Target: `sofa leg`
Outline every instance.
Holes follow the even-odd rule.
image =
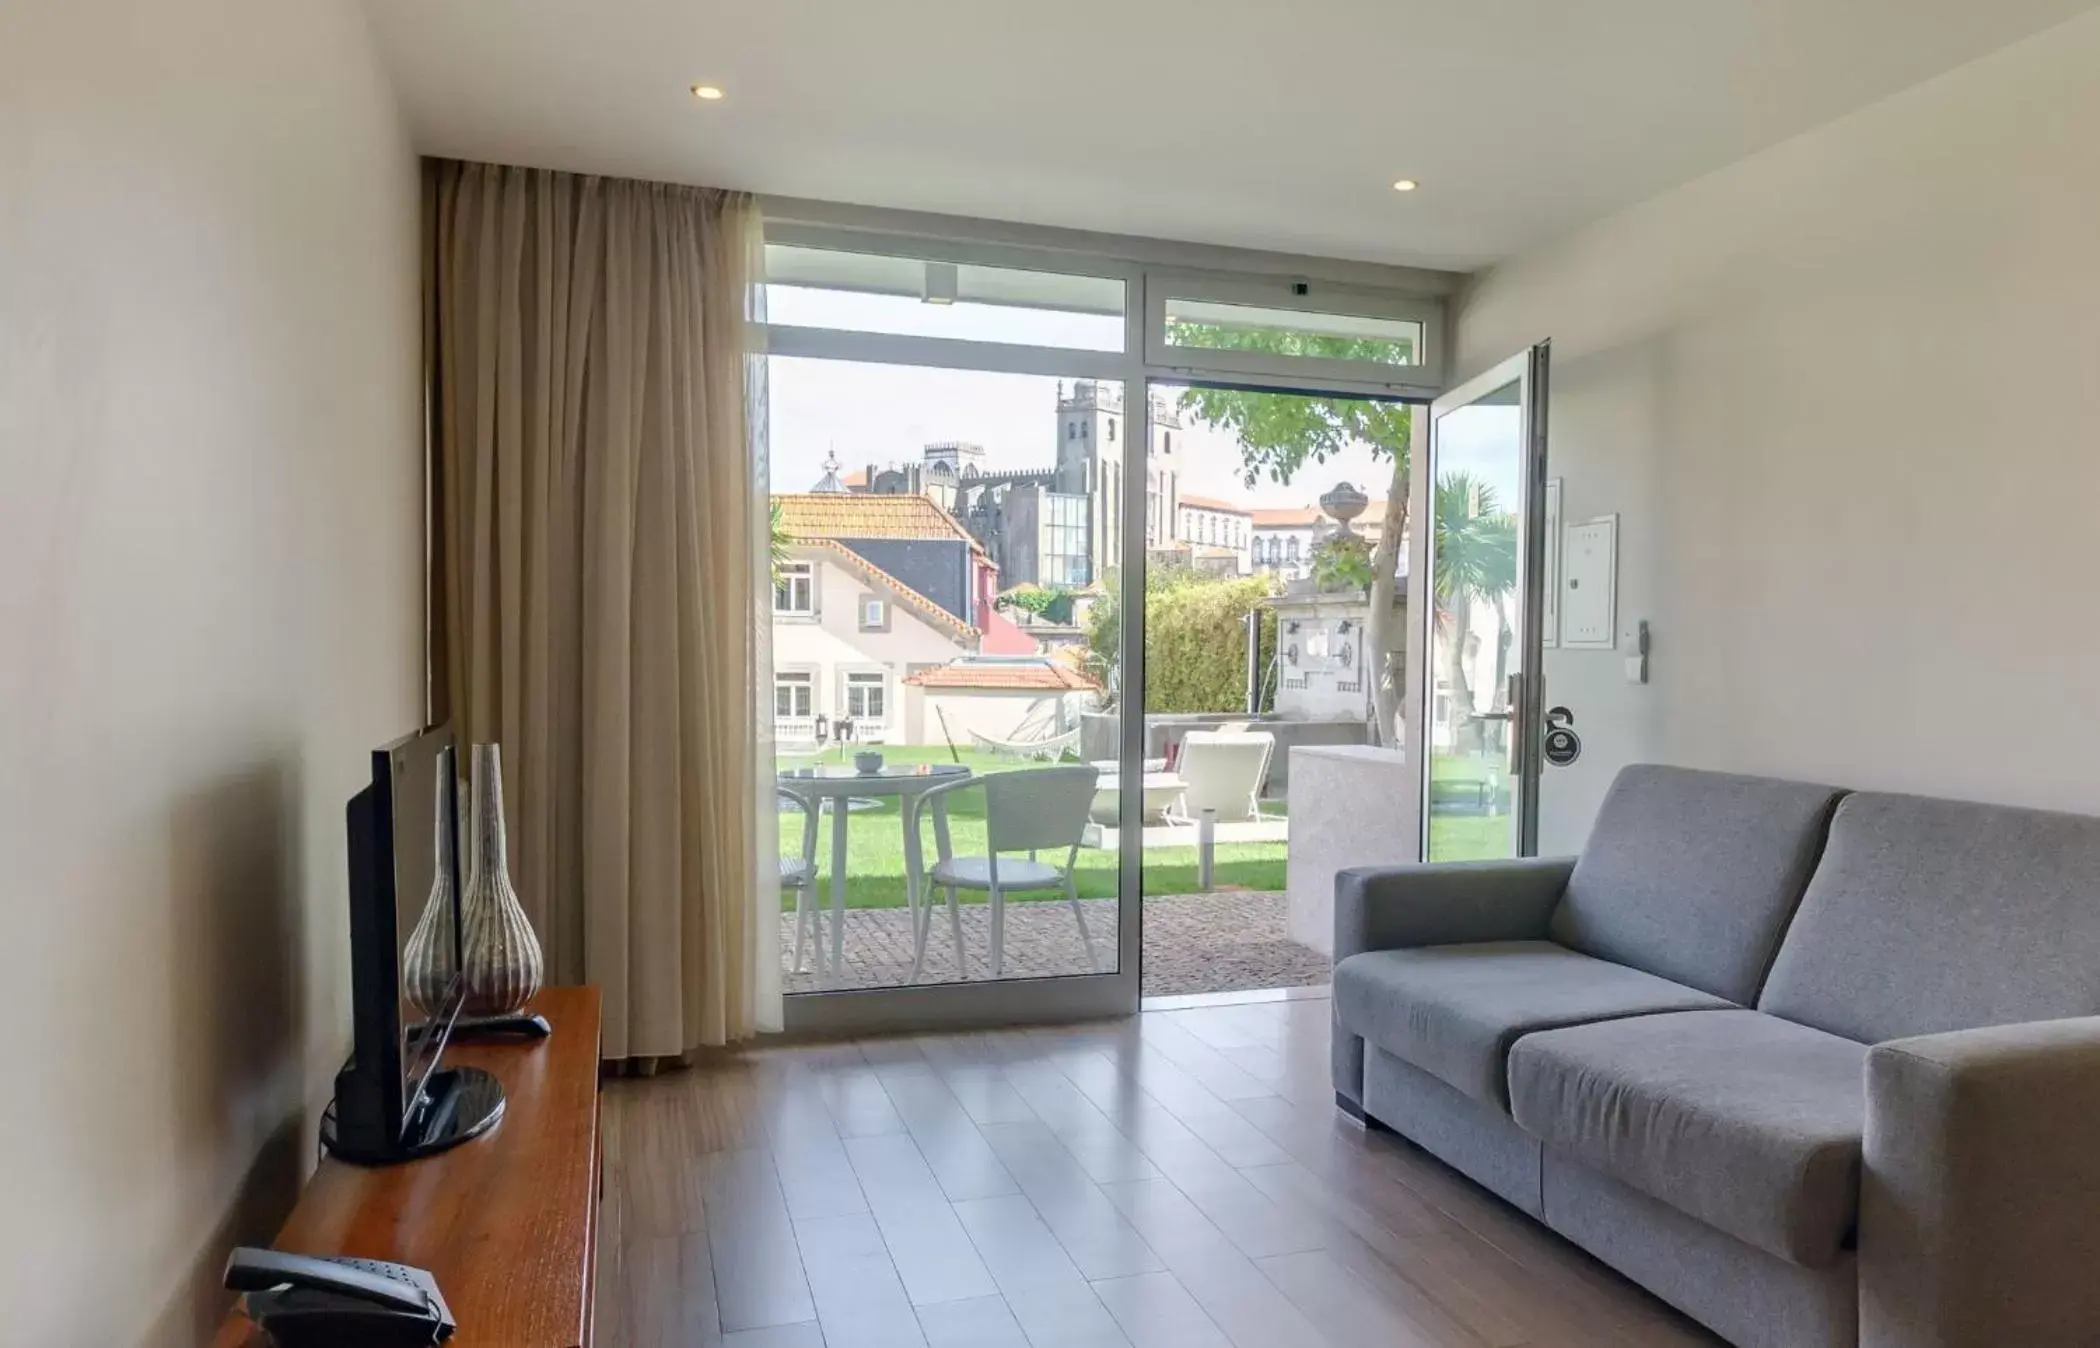
[[[1335,1099],[1338,1110],[1365,1127],[1368,1132],[1391,1133],[1392,1129],[1364,1111],[1361,1105],[1340,1092],[1336,1092]]]

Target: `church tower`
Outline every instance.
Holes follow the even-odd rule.
[[[1089,497],[1090,573],[1097,578],[1120,565],[1123,521],[1122,482],[1123,451],[1128,436],[1121,393],[1115,386],[1091,380],[1078,380],[1067,393],[1061,384],[1057,405],[1057,445],[1055,491]]]

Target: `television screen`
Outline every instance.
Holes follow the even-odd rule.
[[[400,1053],[404,1121],[419,1108],[424,1087],[441,1054],[465,995],[461,961],[462,938],[459,906],[464,882],[460,860],[460,803],[465,797],[458,780],[457,757],[449,728],[440,728],[396,742],[388,748],[392,808],[395,932],[398,945]]]

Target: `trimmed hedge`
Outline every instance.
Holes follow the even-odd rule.
[[[1246,613],[1272,594],[1268,577],[1215,577],[1181,569],[1156,568],[1148,576],[1146,614],[1146,711],[1154,713],[1237,712],[1245,709]],[[1114,667],[1117,658],[1118,604],[1106,598],[1094,605],[1087,618],[1091,663],[1098,671]],[[1261,608],[1260,637],[1263,675],[1262,711],[1273,705],[1273,688],[1265,676],[1277,642],[1275,612]]]

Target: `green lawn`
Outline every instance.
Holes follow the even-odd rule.
[[[1432,808],[1430,830],[1432,859],[1439,861],[1495,859],[1512,855],[1514,837],[1504,762],[1500,755],[1482,756],[1436,752],[1431,759]],[[1487,782],[1486,795],[1496,813],[1480,814],[1475,784]]]
[[[854,907],[903,907],[906,899],[899,799],[887,796],[877,806],[853,811],[848,828],[848,904]],[[1248,889],[1279,890],[1285,888],[1285,843],[1218,845],[1215,850],[1214,884]],[[1197,851],[1191,846],[1149,849],[1143,853],[1142,890],[1147,896],[1196,892]],[[957,855],[982,855],[986,841],[983,795],[966,789],[948,799],[952,845]],[[1112,898],[1118,894],[1118,858],[1114,852],[1082,847],[1077,856],[1077,889],[1082,898]],[[945,746],[881,746],[887,764],[951,763],[957,760]],[[963,749],[959,760],[977,774],[1021,770],[1048,765],[1002,760],[988,753]],[[803,815],[796,811],[781,814],[781,844],[784,856],[800,849]],[[829,873],[832,820],[822,819],[816,844],[819,871]],[[782,768],[846,761],[851,755],[834,747],[816,758],[782,758]],[[924,855],[930,867],[936,855],[931,827],[922,819]],[[1059,892],[1025,895],[1030,899],[1061,900]],[[1263,802],[1264,813],[1282,813],[1281,805]]]

